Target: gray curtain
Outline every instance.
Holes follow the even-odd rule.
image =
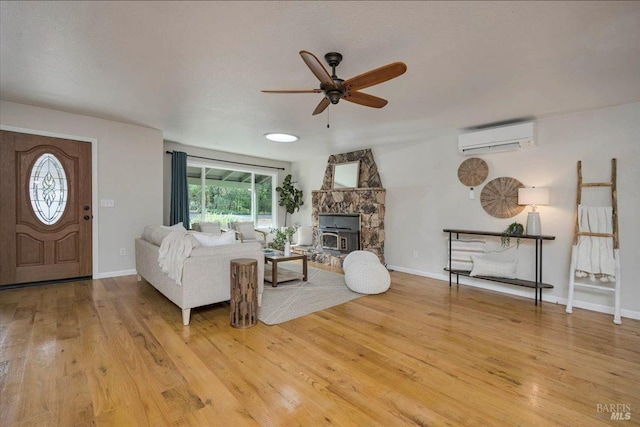
[[[187,154],[183,152],[174,151],[172,155],[171,164],[171,190],[170,213],[170,226],[182,222],[185,228],[189,230],[189,198],[187,178]]]

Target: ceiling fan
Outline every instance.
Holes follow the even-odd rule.
[[[324,97],[311,114],[316,115],[322,112],[331,104],[336,104],[342,99],[358,104],[375,108],[382,108],[389,102],[384,99],[361,92],[360,90],[392,79],[403,74],[407,68],[403,62],[395,62],[364,73],[350,79],[344,80],[337,77],[335,70],[342,60],[342,54],[335,52],[326,53],[325,58],[332,70],[331,76],[326,69],[314,54],[304,50],[299,53],[303,60],[320,82],[320,88],[307,90],[261,90],[266,93],[324,93]]]

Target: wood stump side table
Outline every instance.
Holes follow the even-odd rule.
[[[256,259],[249,258],[231,259],[230,264],[230,326],[237,328],[248,328],[256,325],[257,321],[258,277],[257,267],[258,263]]]

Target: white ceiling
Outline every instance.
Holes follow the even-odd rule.
[[[60,2],[0,2],[0,99],[162,129],[165,139],[189,145],[289,161],[384,145],[415,144],[442,132],[522,118],[540,118],[582,110],[640,101],[640,2],[309,2]],[[331,128],[327,129],[328,114],[311,115],[322,94],[262,94],[260,89],[313,89],[320,85],[297,53],[304,48],[322,59],[325,53],[338,50],[345,57],[336,72],[343,80],[394,61],[405,61],[409,70],[398,78],[362,91],[390,100],[386,108],[374,109],[343,101],[329,108]],[[291,132],[301,137],[296,144],[280,144],[264,140],[263,134],[270,131]]]

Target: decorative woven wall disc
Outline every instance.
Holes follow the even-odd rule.
[[[486,162],[479,158],[469,158],[460,165],[458,169],[458,177],[461,183],[469,187],[474,187],[480,185],[488,177],[488,166]]]
[[[518,188],[525,187],[522,183],[514,178],[506,177],[499,177],[486,184],[482,190],[480,199],[483,209],[492,216],[499,218],[509,218],[515,216],[521,212],[526,207],[523,205],[518,205]]]

